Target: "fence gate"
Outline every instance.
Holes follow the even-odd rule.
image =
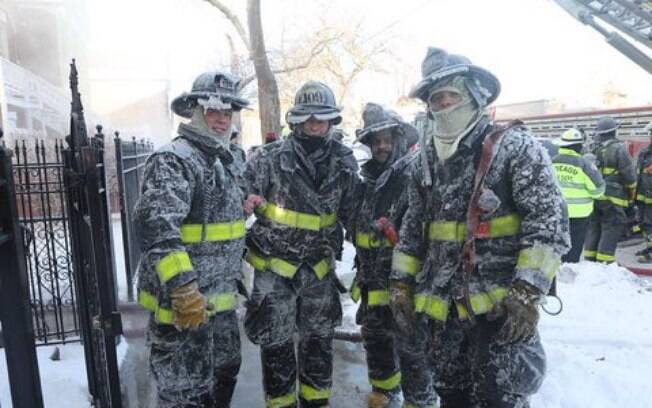
[[[27,143],[23,140],[14,143],[13,174],[18,218],[23,229],[26,262],[34,331],[39,345],[43,345],[79,341],[78,311],[75,294],[66,203],[66,194],[64,186],[63,141],[46,144],[43,140]]]
[[[133,284],[133,279],[141,253],[140,244],[140,235],[135,223],[132,222],[134,206],[140,194],[139,189],[145,163],[147,158],[153,151],[153,144],[143,141],[136,141],[134,137],[130,142],[120,138],[116,131],[114,142],[115,142],[117,173],[121,210],[122,231],[124,250],[128,301],[134,301]]]
[[[103,137],[100,126],[96,136],[90,139],[87,134],[80,94],[77,85],[77,71],[74,60],[71,65],[70,82],[72,93],[71,134],[68,139],[68,148],[64,150],[65,183],[67,194],[69,224],[72,240],[73,267],[75,275],[81,325],[85,354],[89,391],[93,398],[93,406],[97,408],[121,408],[122,404],[116,352],[116,337],[122,334],[121,320],[116,305],[112,243],[106,185]]]

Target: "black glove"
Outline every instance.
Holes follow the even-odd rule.
[[[498,339],[499,344],[506,344],[529,338],[535,334],[539,318],[538,305],[540,301],[541,295],[538,289],[522,281],[516,281],[501,306],[506,316],[506,320],[498,334]]]

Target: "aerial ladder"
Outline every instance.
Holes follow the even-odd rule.
[[[608,43],[649,73],[652,74],[652,58],[617,32],[609,30],[603,23],[615,28],[643,45],[648,49],[652,51],[652,0],[553,0],[561,7],[579,21],[591,27],[603,35]]]

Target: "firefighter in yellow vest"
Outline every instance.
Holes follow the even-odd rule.
[[[596,164],[606,182],[605,194],[597,199],[594,213],[590,217],[584,249],[584,259],[607,263],[615,261],[615,252],[617,244],[626,228],[628,219],[625,212],[635,197],[636,191],[636,173],[633,162],[624,143],[616,138],[617,129],[620,125],[614,118],[606,116],[599,119],[595,131],[597,144],[595,148]]]
[[[584,143],[584,136],[580,130],[572,128],[564,132],[560,138],[554,142],[559,146],[558,153],[552,159],[553,167],[561,188],[563,197],[567,205],[569,220],[572,246],[570,251],[562,256],[562,261],[575,263],[579,261],[584,243],[588,221],[594,207],[593,201],[604,194],[605,184],[602,176],[596,166],[580,154]]]

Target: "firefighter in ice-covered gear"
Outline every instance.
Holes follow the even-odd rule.
[[[143,253],[139,264],[138,279],[139,303],[151,312],[148,334],[150,349],[150,368],[157,383],[158,407],[229,407],[241,361],[238,325],[235,310],[245,241],[245,223],[243,209],[244,194],[237,181],[243,171],[239,148],[230,143],[232,113],[245,107],[249,102],[238,95],[238,79],[223,72],[209,72],[200,75],[193,84],[192,91],[181,95],[172,102],[172,109],[176,114],[190,119],[189,123],[180,125],[175,139],[151,155],[146,162],[139,200],[135,209],[135,220],[141,231]]]
[[[604,179],[597,168],[592,162],[581,156],[581,153],[585,139],[583,134],[577,129],[571,128],[564,132],[559,140],[555,140],[555,144],[559,146],[558,153],[552,159],[554,171],[561,187],[562,194],[567,205],[571,238],[571,250],[562,257],[562,262],[579,262],[582,252],[589,217],[593,211],[594,201],[604,193],[605,187]]]
[[[636,187],[636,173],[633,162],[624,143],[616,138],[616,134],[619,123],[611,117],[601,117],[597,123],[595,133],[596,144],[593,152],[596,157],[596,164],[604,178],[606,185],[605,194],[597,199],[594,211],[589,220],[583,255],[584,259],[606,263],[614,262],[616,246],[627,226],[628,220],[626,209],[634,202]]]
[[[647,263],[652,262],[652,143],[639,152],[637,167],[637,190],[636,199],[638,206],[639,218],[642,232],[645,240],[646,246],[643,250],[637,253],[639,262]],[[645,131],[650,137],[652,142],[652,121],[645,126]]]
[[[351,150],[332,137],[333,126],[341,122],[340,112],[331,89],[321,82],[309,81],[298,90],[293,107],[287,112],[286,119],[292,131],[288,138],[276,143],[261,146],[246,166],[245,177],[248,184],[248,208],[255,208],[256,220],[247,235],[247,260],[255,269],[253,290],[245,318],[245,330],[250,340],[261,347],[264,392],[267,407],[327,407],[332,389],[333,340],[335,327],[341,323],[342,313],[338,290],[342,289],[335,273],[335,257],[342,245],[342,225],[348,223],[353,212],[358,167]],[[295,357],[294,333],[298,333],[298,356]]]
[[[475,406],[490,407],[527,407],[529,398],[541,385],[545,371],[545,356],[537,330],[539,301],[548,291],[560,263],[560,257],[569,247],[568,221],[564,203],[548,155],[542,146],[521,126],[499,127],[489,120],[484,110],[499,94],[500,84],[491,72],[471,64],[469,59],[430,47],[422,66],[423,79],[410,94],[427,103],[430,120],[426,127],[431,143],[426,146],[421,160],[414,160],[408,188],[409,205],[399,233],[399,243],[393,252],[390,306],[405,318],[403,329],[426,337],[432,353],[436,389],[442,408]],[[413,315],[402,299],[413,296]]]
[[[396,242],[398,229],[408,204],[405,188],[408,177],[407,170],[413,157],[408,154],[409,148],[418,142],[417,129],[406,123],[396,114],[374,103],[368,103],[363,110],[364,127],[356,132],[357,140],[370,148],[373,157],[362,166],[358,202],[359,207],[349,232],[356,248],[357,272],[352,291],[352,298],[360,304],[356,319],[361,328],[372,391],[368,397],[368,407],[373,408],[387,407],[402,389],[405,401],[416,406],[432,406],[436,401],[429,368],[424,352],[423,344],[414,342],[414,338],[396,334],[394,321],[389,305],[389,275],[391,271],[392,248]]]

